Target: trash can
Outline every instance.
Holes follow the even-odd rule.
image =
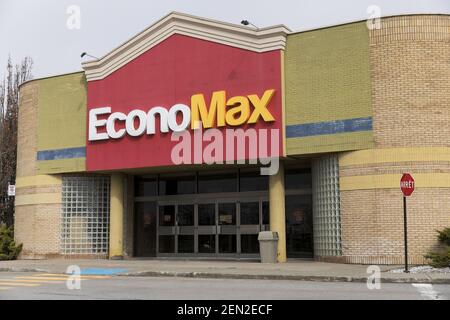
[[[260,246],[260,251],[261,263],[277,263],[277,254],[278,236],[278,232],[267,231],[263,231],[259,233],[258,238]]]

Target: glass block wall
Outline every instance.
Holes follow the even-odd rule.
[[[110,178],[102,176],[63,176],[62,187],[62,204],[61,235],[61,253],[66,255],[75,254],[90,254],[107,255],[109,247],[109,223],[110,201]]]
[[[339,171],[338,156],[334,154],[321,157],[313,160],[312,167],[313,199],[313,218],[314,240],[314,256],[342,256],[341,233],[340,204],[339,185]]]

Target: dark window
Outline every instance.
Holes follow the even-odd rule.
[[[255,253],[259,253],[259,246],[258,235],[256,234],[244,234],[246,235],[241,235],[241,253],[245,253],[250,254]]]
[[[262,207],[263,225],[269,225],[270,223],[270,209],[269,202],[265,201],[262,203]]]
[[[154,256],[156,253],[156,233],[157,227],[156,222],[157,214],[156,216],[157,209],[156,202],[136,202],[135,205],[135,235],[136,243],[135,252],[136,256]],[[95,232],[98,228],[94,228]]]
[[[220,203],[218,207],[219,211],[219,225],[236,225],[236,204],[234,203]]]
[[[215,253],[215,235],[198,235],[198,243],[199,249],[198,247],[199,253]]]
[[[285,204],[286,212],[286,242],[287,252],[293,256],[310,256],[313,250],[312,213],[312,201],[311,196],[286,196]]]
[[[260,170],[253,171],[249,171],[241,170],[239,182],[240,186],[240,190],[238,190],[242,192],[251,191],[268,191],[269,176],[260,174]]]
[[[175,251],[175,245],[174,236],[172,235],[160,235],[159,238],[159,253],[174,253]]]
[[[219,235],[219,253],[236,253],[236,235],[234,234],[232,235]]]
[[[160,195],[169,195],[190,194],[195,194],[195,175],[161,175],[159,181],[159,189]]]
[[[135,177],[135,196],[157,196],[157,180],[156,176],[144,176],[140,177]]]
[[[201,225],[215,225],[215,204],[199,204],[198,207],[198,224]]]
[[[178,225],[181,226],[193,226],[194,224],[194,205],[179,205],[178,208]]]
[[[179,235],[178,238],[178,252],[181,253],[194,253],[194,236],[192,235]]]
[[[160,206],[159,209],[159,226],[174,226],[175,224],[175,206],[173,205],[168,205],[164,206]]]
[[[259,225],[259,202],[246,202],[240,204],[240,215],[241,225]]]
[[[198,189],[199,193],[210,193],[233,192],[237,192],[237,172],[233,171],[232,172],[211,174],[199,173],[198,178]]]
[[[303,168],[301,169],[286,169],[285,172],[285,189],[288,190],[294,190],[304,188],[310,188],[312,185],[311,171],[308,169]]]

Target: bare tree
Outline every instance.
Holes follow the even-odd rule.
[[[14,224],[14,197],[8,197],[7,191],[8,184],[15,184],[16,169],[17,139],[19,96],[19,86],[24,82],[32,78],[31,70],[33,65],[33,61],[29,56],[22,60],[20,64],[13,65],[11,58],[8,59],[6,75],[0,85],[0,223],[4,223],[10,226]]]

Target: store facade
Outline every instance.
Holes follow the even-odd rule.
[[[279,232],[278,261],[283,262],[288,258],[304,258],[351,263],[400,263],[402,258],[402,217],[399,179],[406,170],[416,177],[416,191],[410,203],[410,230],[417,235],[410,240],[411,263],[422,263],[424,253],[437,245],[433,230],[450,225],[448,212],[450,189],[450,127],[444,120],[450,118],[447,104],[450,81],[450,67],[446,58],[450,52],[450,17],[443,15],[417,15],[382,18],[382,29],[369,30],[365,21],[296,33],[281,25],[255,30],[250,28],[177,13],[171,13],[100,59],[84,63],[82,72],[29,81],[21,86],[20,97],[15,235],[17,241],[24,244],[22,258],[42,258],[55,256],[121,258],[144,257],[175,257],[233,259],[255,259],[259,257],[258,232],[268,230]]]

